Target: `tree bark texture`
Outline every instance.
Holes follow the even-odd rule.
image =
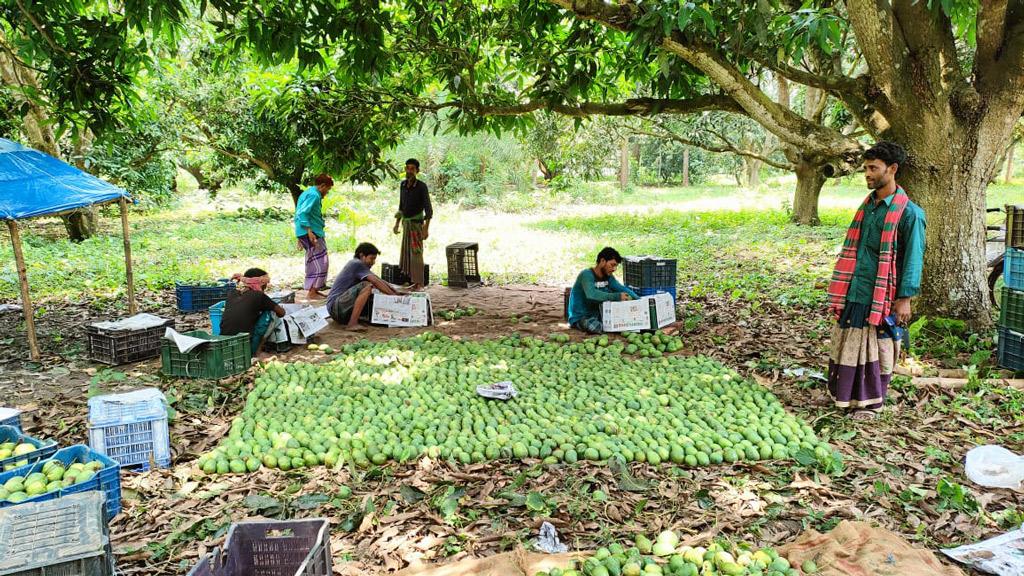
[[[820,224],[818,208],[820,193],[826,178],[822,166],[803,160],[796,162],[795,172],[797,176],[797,182],[794,194],[792,220],[796,223],[804,225],[816,226]]]
[[[624,189],[629,185],[630,169],[630,156],[629,143],[627,139],[623,139],[620,145],[620,157],[619,180],[620,188]]]
[[[683,161],[682,184],[685,188],[690,186],[689,161],[689,148],[683,148]]]

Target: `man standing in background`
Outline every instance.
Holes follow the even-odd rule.
[[[416,179],[421,165],[417,159],[411,158],[405,162],[406,179],[400,184],[400,203],[393,232],[398,235],[401,226],[402,239],[401,243],[400,266],[403,273],[410,278],[413,285],[411,290],[421,290],[426,284],[423,255],[424,241],[429,237],[429,226],[432,215],[432,208],[426,184]]]

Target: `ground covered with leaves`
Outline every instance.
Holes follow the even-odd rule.
[[[827,320],[820,308],[828,267],[849,214],[840,209],[815,230],[787,225],[782,211],[695,213],[679,205],[677,212],[628,212],[615,217],[594,213],[549,217],[525,216],[513,226],[527,243],[563,246],[550,259],[569,271],[585,265],[593,247],[611,243],[624,252],[673,254],[680,258],[680,356],[706,355],[772,391],[789,413],[805,421],[841,455],[827,462],[798,458],[722,464],[696,468],[670,463],[544,463],[539,457],[455,465],[441,458],[337,469],[261,470],[249,475],[205,476],[196,462],[229,435],[232,419],[241,414],[258,370],[216,383],[161,379],[156,361],[111,369],[89,363],[84,357],[83,324],[124,314],[114,291],[97,298],[85,288],[43,295],[39,320],[46,362],[26,364],[20,314],[0,313],[0,391],[3,402],[25,408],[27,430],[69,444],[85,442],[88,395],[144,386],[160,386],[173,402],[172,441],[175,467],[143,474],[123,473],[124,510],[111,527],[119,567],[124,574],[183,575],[201,554],[221,542],[231,521],[259,515],[277,518],[323,516],[331,519],[336,571],[347,575],[387,572],[414,562],[484,555],[530,543],[542,521],[551,521],[571,548],[586,549],[671,527],[698,544],[719,537],[742,539],[759,546],[785,543],[807,528],[827,530],[843,519],[869,519],[931,549],[975,541],[1015,527],[1024,521],[1024,497],[1016,492],[975,487],[963,476],[963,454],[977,444],[996,443],[1019,449],[1024,443],[1024,392],[991,383],[991,336],[942,319],[917,320],[913,351],[902,372],[962,376],[967,383],[957,388],[913,385],[909,375],[896,378],[883,416],[871,423],[853,422],[832,408],[820,378],[826,359]],[[562,321],[562,277],[551,286],[493,285],[471,291],[431,288],[437,310],[475,310],[472,314],[440,316],[433,331],[462,340],[567,332]],[[208,327],[206,316],[175,313],[172,290],[159,286],[141,290],[142,309],[175,318],[179,330]],[[395,332],[375,328],[360,336],[330,328],[321,339],[338,349],[359,339],[386,341]],[[278,360],[323,363],[329,356],[297,348]],[[240,268],[234,250],[257,250],[245,243],[225,252],[223,261]],[[215,275],[228,267],[204,261],[196,273]],[[298,256],[280,249],[281,259],[296,268]],[[87,274],[73,279],[76,284],[103,277]],[[519,278],[529,278],[529,266],[519,265]],[[491,269],[507,268],[512,256]]]

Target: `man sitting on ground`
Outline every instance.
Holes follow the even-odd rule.
[[[590,333],[603,333],[603,327],[601,321],[601,306],[603,302],[616,301],[624,301],[640,298],[634,291],[620,283],[613,275],[622,259],[618,251],[610,247],[606,247],[597,254],[596,266],[580,272],[570,293],[569,306],[569,323],[573,328]]]
[[[358,245],[355,251],[354,258],[347,262],[336,278],[327,297],[326,306],[330,315],[336,322],[345,326],[347,330],[363,330],[358,322],[362,312],[371,302],[373,288],[377,288],[382,293],[390,295],[398,295],[391,285],[372,273],[371,269],[380,253],[379,249],[372,244],[364,242]]]

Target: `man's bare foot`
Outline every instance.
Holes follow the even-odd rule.
[[[343,326],[344,330],[356,332],[364,332],[368,329],[366,327],[359,324],[347,324]]]
[[[415,292],[419,292],[424,290],[424,286],[417,284],[413,284],[409,289],[409,291]]]
[[[326,296],[317,290],[309,290],[307,293],[307,300],[315,300],[324,299]]]

